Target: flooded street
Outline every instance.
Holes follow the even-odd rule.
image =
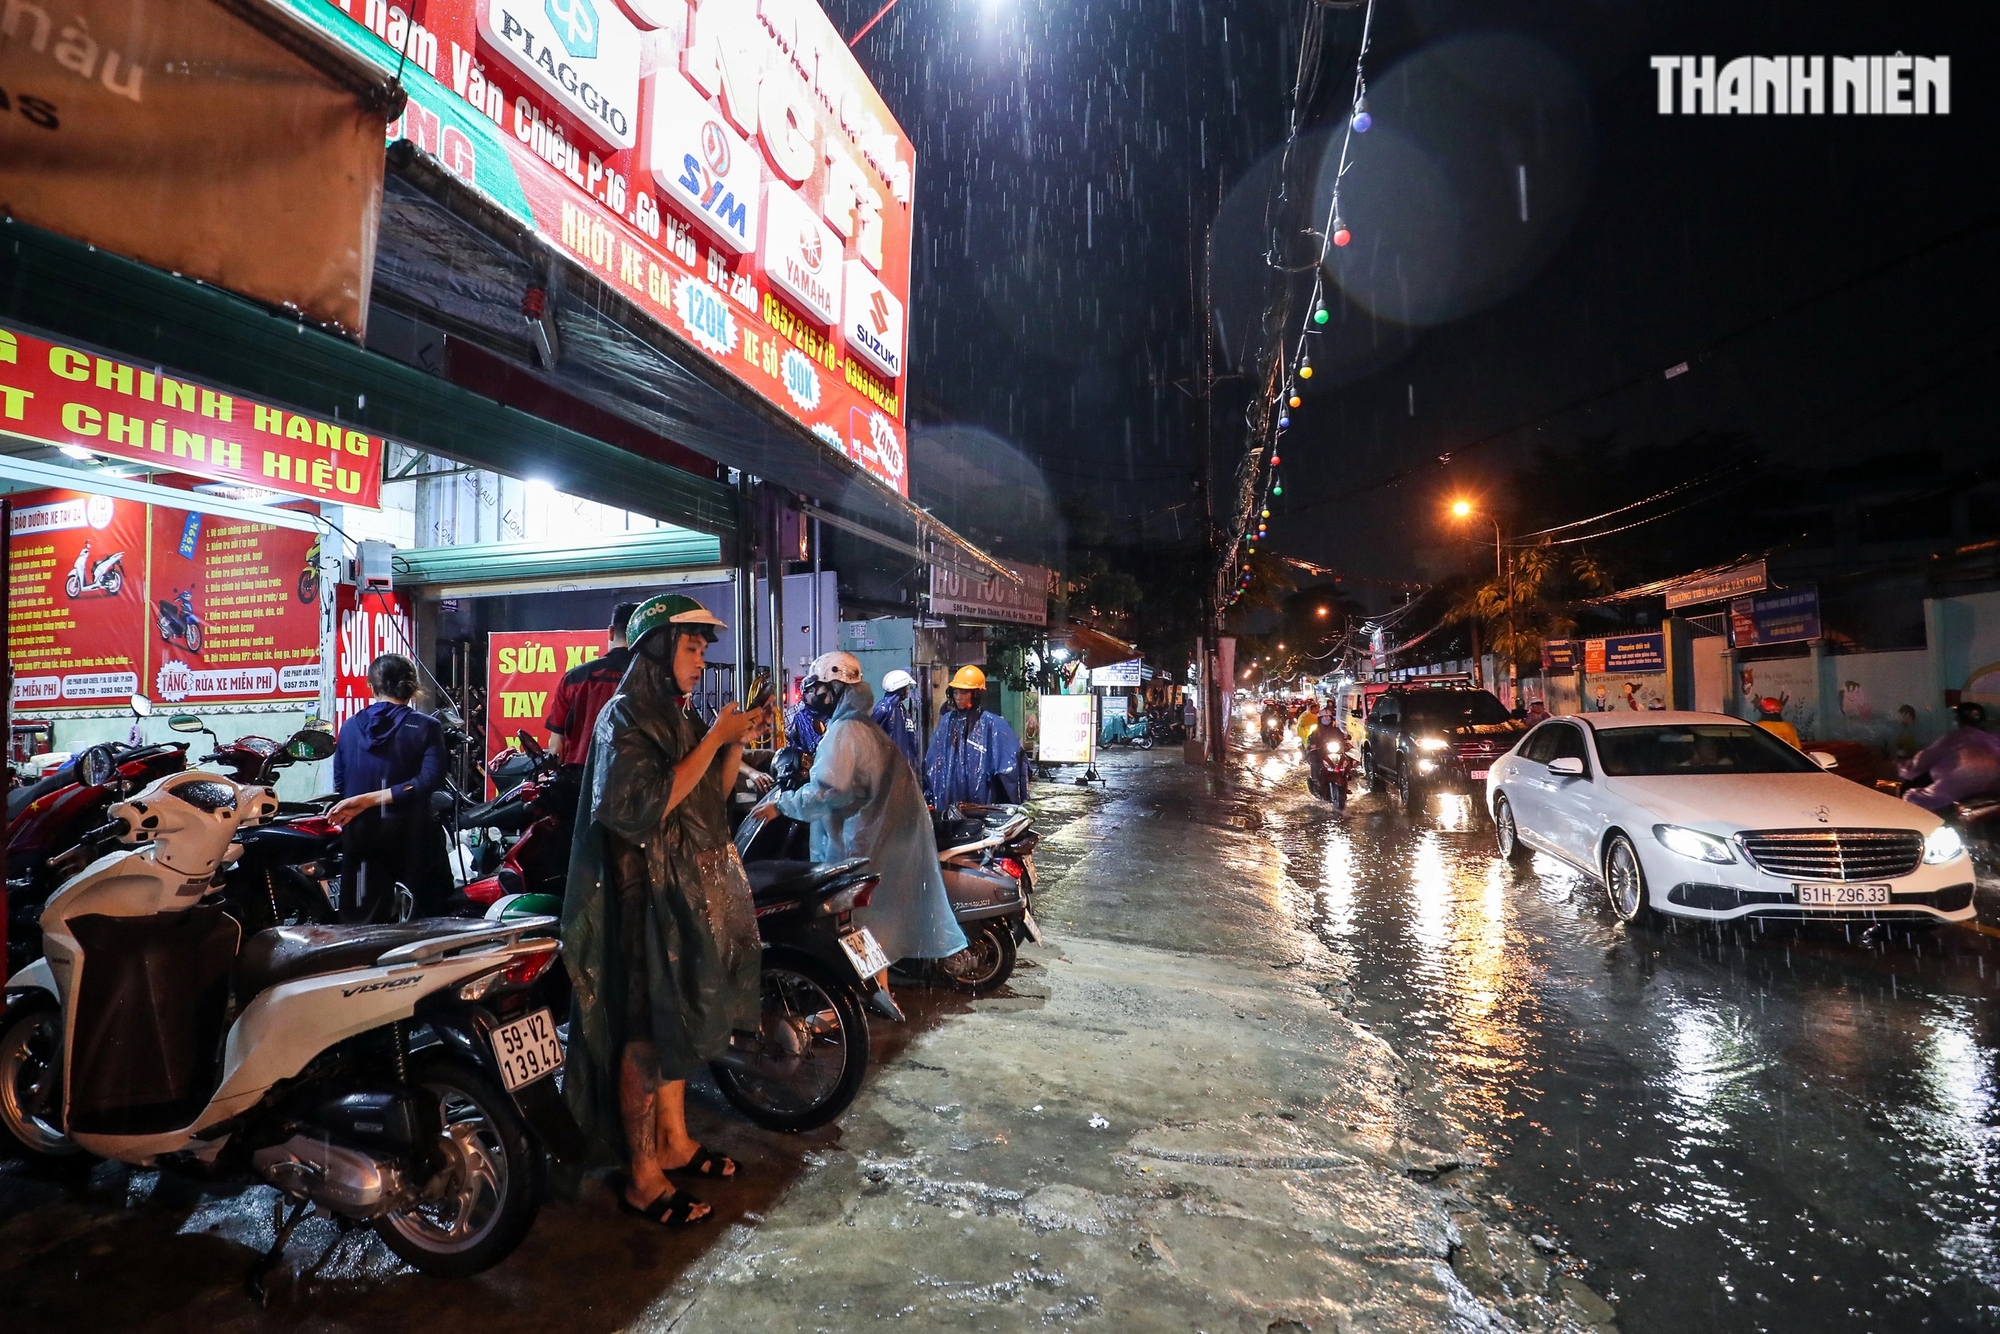
[[[1961,928],[1851,942],[1842,930],[1668,928],[1628,931],[1605,908],[1602,888],[1543,856],[1518,871],[1493,854],[1491,831],[1462,798],[1435,797],[1425,819],[1407,820],[1385,796],[1358,795],[1344,816],[1305,796],[1295,750],[1237,757],[1243,780],[1269,794],[1264,826],[1311,905],[1312,930],[1352,968],[1356,1015],[1436,1080],[1428,1094],[1486,1164],[1483,1187],[1518,1222],[1586,1262],[1586,1280],[1614,1300],[1625,1331],[2000,1329],[2000,1106],[1996,1106],[1995,934]],[[1989,863],[1980,875],[1981,918],[1994,922],[2000,899]]]

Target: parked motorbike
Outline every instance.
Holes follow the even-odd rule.
[[[1152,734],[1150,717],[1142,716],[1135,720],[1121,713],[1112,712],[1106,715],[1100,731],[1099,745],[1102,750],[1118,745],[1131,745],[1143,750],[1150,750],[1156,745]]]
[[[968,941],[969,958],[937,965],[937,971],[956,989],[974,993],[989,992],[1006,983],[1017,963],[1017,943],[1024,940],[1040,941],[1040,932],[1032,914],[1033,849],[1038,840],[1031,817],[1021,807],[960,805],[933,816],[945,884],[957,920]]]
[[[122,564],[125,552],[118,551],[102,558],[93,565],[90,559],[90,544],[86,539],[65,581],[65,593],[72,601],[88,594],[102,594],[107,597],[116,597],[122,591],[124,575]]]
[[[1306,743],[1309,791],[1315,796],[1332,803],[1337,811],[1344,811],[1352,780],[1358,768],[1350,739],[1335,727],[1323,725],[1311,733]]]
[[[180,733],[206,735],[214,748],[196,762],[225,771],[236,783],[263,786],[274,784],[280,771],[300,762],[317,762],[333,756],[338,740],[328,724],[316,717],[307,717],[305,726],[284,742],[249,734],[226,744],[196,715],[177,714],[168,718],[169,729]],[[306,809],[317,810],[317,804]]]
[[[516,776],[522,779],[491,802],[461,812],[461,828],[520,835],[507,844],[494,872],[465,884],[463,892],[473,903],[485,908],[507,895],[545,894],[560,902],[565,890],[576,813],[581,794],[579,777],[562,769],[556,756],[524,731],[519,734],[520,748],[494,758],[487,770],[500,781]]]
[[[1187,738],[1186,727],[1181,708],[1176,706],[1162,705],[1148,711],[1149,731],[1157,744],[1168,745],[1183,745]]]
[[[349,1224],[369,1224],[406,1263],[439,1276],[464,1276],[487,1270],[520,1244],[540,1207],[544,1147],[569,1162],[583,1147],[554,1082],[564,1050],[537,983],[560,954],[552,917],[505,923],[438,921],[373,926],[276,928],[246,938],[211,886],[231,843],[277,810],[270,792],[200,770],[168,776],[112,806],[108,823],[90,837],[94,858],[58,890],[41,917],[48,954],[9,980],[0,1031],[0,1125],[30,1153],[49,1157],[85,1152],[130,1163],[274,1185],[290,1205],[246,1284],[256,1297],[296,1224],[314,1207]],[[84,777],[101,786],[113,768],[100,752]]]
[[[183,589],[171,600],[160,600],[157,604],[157,622],[160,635],[164,642],[183,644],[191,654],[199,655],[202,651],[203,633],[199,617],[195,610],[191,590]]]

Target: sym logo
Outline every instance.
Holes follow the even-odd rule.
[[[700,145],[704,161],[709,171],[712,185],[713,178],[726,177],[731,169],[733,157],[728,137],[719,122],[711,120],[704,124],[701,132]]]
[[[557,37],[573,59],[593,59],[597,56],[599,27],[597,14],[590,0],[544,0],[544,11],[555,28]]]
[[[884,293],[878,290],[873,294],[869,310],[869,316],[878,336],[886,336],[890,328],[890,314]]]

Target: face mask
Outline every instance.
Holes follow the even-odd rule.
[[[815,681],[802,692],[802,700],[810,711],[819,716],[830,716],[846,691],[843,683]]]

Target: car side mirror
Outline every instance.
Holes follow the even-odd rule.
[[[1584,764],[1582,760],[1572,757],[1559,757],[1548,762],[1548,768],[1551,774],[1564,777],[1581,777],[1584,772]]]
[[[1837,768],[1839,763],[1838,757],[1833,754],[1822,751],[1811,751],[1807,754],[1822,770],[1833,770]]]
[[[205,730],[202,720],[197,716],[189,714],[175,714],[168,719],[168,727],[173,731],[185,733],[198,733]]]

